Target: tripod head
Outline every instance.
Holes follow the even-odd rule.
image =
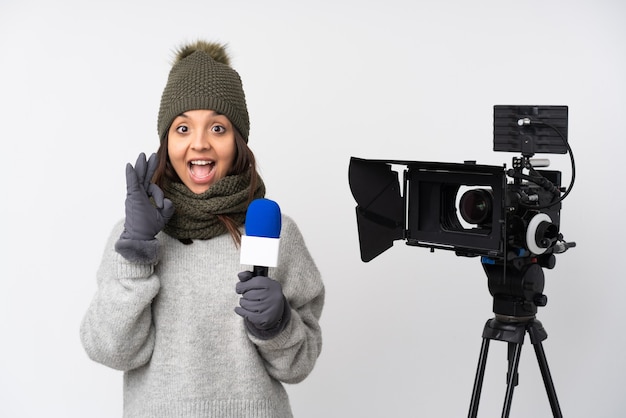
[[[489,292],[493,297],[493,312],[499,317],[508,321],[521,321],[535,317],[538,308],[547,305],[547,296],[543,294],[545,280],[542,268],[538,263],[530,263],[519,269],[509,265],[482,264],[488,279]]]

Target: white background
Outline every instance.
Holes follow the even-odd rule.
[[[577,182],[562,210],[561,231],[579,246],[558,257],[556,269],[545,272],[549,303],[537,314],[549,333],[544,346],[565,417],[618,417],[626,415],[624,388],[626,361],[624,246],[624,117],[626,110],[626,3],[620,0],[330,1],[88,1],[0,0],[0,124],[2,143],[0,214],[3,246],[0,255],[0,417],[114,417],[122,415],[122,374],[88,360],[78,339],[79,324],[95,290],[95,274],[110,227],[122,217],[125,192],[124,165],[142,151],[153,152],[157,148],[156,115],[175,46],[198,38],[228,42],[233,62],[244,81],[252,123],[250,140],[271,197],[298,223],[328,287],[323,319],[324,348],[314,373],[301,384],[288,387],[296,417],[458,417],[467,415],[484,322],[492,316],[491,299],[479,261],[407,246],[401,242],[370,263],[360,262],[354,206],[347,178],[349,157],[460,162],[472,159],[484,164],[509,165],[513,154],[492,152],[492,105],[497,104],[569,105],[569,138],[577,161]],[[521,358],[519,386],[515,389],[511,417],[551,417],[551,413],[534,353],[527,338]],[[506,344],[492,341],[479,417],[500,416],[505,390]],[[567,156],[549,156],[568,183],[571,172]]]

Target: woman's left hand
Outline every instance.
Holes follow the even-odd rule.
[[[236,292],[242,296],[240,300],[240,306],[235,308],[235,312],[246,319],[253,328],[248,327],[251,333],[259,338],[266,339],[273,337],[283,330],[290,318],[290,309],[282,291],[282,287],[280,283],[268,277],[262,276],[254,276],[251,271],[244,271],[238,274],[239,281],[236,286]]]

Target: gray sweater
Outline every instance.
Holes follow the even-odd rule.
[[[261,340],[248,333],[241,317],[234,312],[240,297],[235,291],[238,272],[252,268],[239,264],[239,251],[228,234],[207,240],[195,240],[188,246],[161,232],[157,237],[161,244],[161,258],[155,265],[132,264],[115,252],[114,245],[123,229],[123,221],[116,225],[109,238],[97,276],[98,289],[82,322],[80,332],[83,345],[90,359],[124,372],[124,417],[264,417],[292,417],[288,397],[281,382],[298,383],[311,372],[321,351],[322,341],[319,321],[324,301],[324,285],[296,224],[283,214],[278,268],[270,268],[269,276],[280,282],[291,309],[291,320],[282,332],[271,340]]]

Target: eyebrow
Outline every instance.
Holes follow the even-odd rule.
[[[211,111],[213,116],[222,116],[223,114],[219,112],[212,110]],[[185,113],[184,112],[179,114],[176,116],[179,117],[189,118],[189,116]]]

